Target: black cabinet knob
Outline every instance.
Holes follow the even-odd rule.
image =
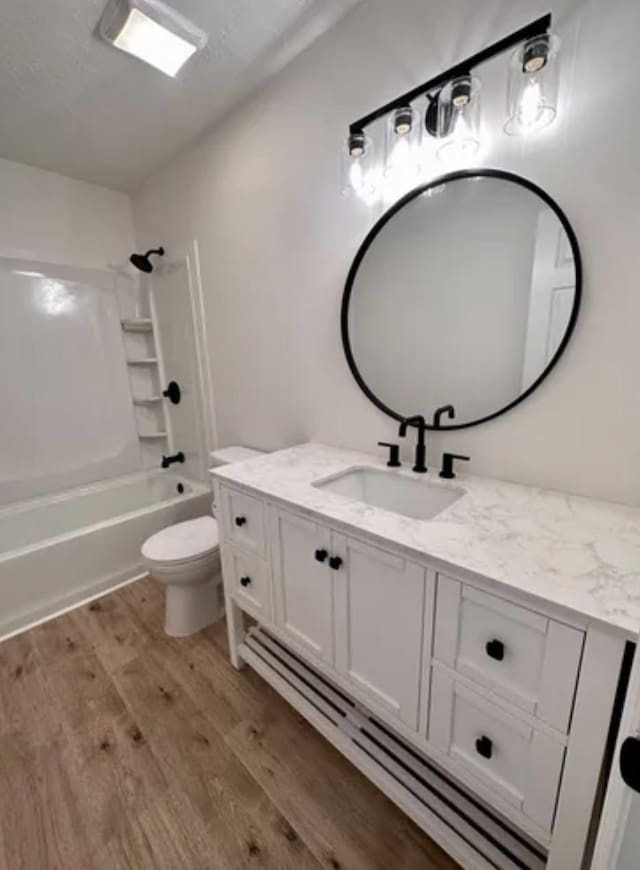
[[[250,577],[246,576],[241,578],[240,579],[240,583],[242,587],[248,587],[251,583],[252,582]]]
[[[317,549],[315,552],[315,558],[317,562],[324,563],[328,556],[328,551],[325,549]]]
[[[343,563],[343,559],[338,556],[332,556],[329,560],[330,567],[334,570],[339,570]]]
[[[491,759],[493,752],[493,744],[490,738],[483,736],[476,740],[475,747],[478,754],[483,757],[487,759]]]
[[[640,793],[640,737],[631,736],[624,740],[621,749],[619,763],[621,776],[626,785],[633,790]]]
[[[487,643],[485,648],[488,656],[497,661],[503,661],[505,654],[505,648],[502,641],[494,639]]]
[[[246,525],[247,521],[246,517],[245,517],[240,516],[235,518],[235,525],[238,527],[242,527]]]

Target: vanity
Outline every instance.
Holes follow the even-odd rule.
[[[231,653],[234,665],[250,664],[458,861],[466,868],[521,867],[579,870],[588,843],[593,813],[611,762],[614,733],[640,617],[640,584],[629,568],[640,555],[638,512],[632,509],[465,475],[452,482],[416,477],[409,467],[388,470],[383,459],[313,443],[215,470]],[[372,505],[367,498],[407,498],[398,508],[413,511],[414,486],[425,489],[425,502],[441,508],[429,521]]]
[[[357,453],[312,442],[214,471],[230,649],[234,666],[250,665],[467,870],[613,870],[608,857],[591,864],[607,787],[618,789],[619,734],[633,730],[625,705],[640,621],[640,510],[475,476],[472,457],[448,454],[427,470],[429,432],[474,427],[512,411],[550,377],[575,329],[582,290],[581,257],[573,229],[557,204],[530,181],[493,169],[450,174],[410,192],[379,220],[359,249],[345,285],[341,315],[343,349],[355,383],[379,410],[399,423],[398,440],[407,439],[403,464],[398,442],[380,442],[386,454]],[[630,768],[640,768],[640,740],[632,739]],[[640,697],[640,669],[632,675]]]

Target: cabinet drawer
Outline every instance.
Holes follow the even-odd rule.
[[[265,555],[265,510],[263,502],[257,498],[235,490],[222,487],[221,491],[222,499],[222,514],[225,537],[242,548],[248,549],[260,555]]]
[[[562,742],[503,710],[456,679],[454,674],[436,665],[433,669],[429,739],[436,748],[447,755],[460,771],[476,779],[502,800],[546,831],[550,831],[552,827],[565,750]]]
[[[223,548],[223,567],[227,591],[231,593],[238,602],[248,605],[257,615],[266,619],[271,619],[271,602],[270,575],[267,563],[259,557],[247,553],[225,544]]]
[[[540,614],[463,584],[444,575],[439,575],[437,585],[436,618],[434,640],[434,658],[463,675],[487,687],[513,704],[563,732],[568,732],[584,637],[584,633]]]

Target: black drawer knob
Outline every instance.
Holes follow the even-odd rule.
[[[246,517],[240,516],[235,518],[235,525],[238,527],[242,527],[246,525],[247,521]]]
[[[248,587],[251,583],[252,582],[250,577],[246,576],[241,578],[240,579],[240,583],[242,587]]]
[[[315,558],[317,562],[324,563],[328,556],[328,551],[325,549],[317,549],[315,552]]]
[[[338,556],[332,556],[329,560],[330,567],[334,570],[338,570],[342,567],[343,562],[342,558]]]
[[[505,648],[503,642],[493,639],[486,644],[486,652],[489,657],[497,661],[503,661],[505,654]]]
[[[619,763],[621,776],[626,785],[636,792],[640,793],[640,737],[631,736],[624,740],[621,749]]]
[[[490,738],[483,736],[481,738],[477,739],[475,745],[477,753],[481,756],[487,759],[491,759],[493,752],[493,744]]]

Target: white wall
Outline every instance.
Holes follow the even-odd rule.
[[[0,158],[0,256],[35,260],[67,266],[104,269],[125,264],[134,246],[134,236],[131,203],[127,195],[122,193]]]
[[[640,402],[638,398],[640,295],[637,288],[637,240],[640,227],[640,175],[637,164],[640,118],[628,96],[638,89],[634,65],[640,10],[635,0],[484,0],[430,0],[368,0],[287,68],[266,89],[145,185],[133,202],[139,243],[175,244],[194,237],[200,244],[220,441],[276,448],[311,438],[373,450],[376,441],[395,437],[395,424],[375,409],[355,385],[344,361],[339,334],[339,307],[346,274],[359,244],[377,216],[371,209],[340,197],[338,153],[348,122],[551,8],[564,45],[559,121],[529,143],[503,135],[506,57],[484,68],[483,153],[477,162],[524,174],[549,191],[572,220],[581,245],[585,269],[584,300],[577,332],[559,366],[538,392],[508,415],[477,428],[431,437],[430,459],[436,465],[442,448],[470,454],[474,472],[632,503],[640,503]]]
[[[14,501],[135,470],[142,464],[130,394],[117,295],[132,292],[133,279],[117,272],[134,248],[131,203],[126,195],[0,159],[0,364],[5,386],[0,388],[4,425],[0,422],[0,503]]]

